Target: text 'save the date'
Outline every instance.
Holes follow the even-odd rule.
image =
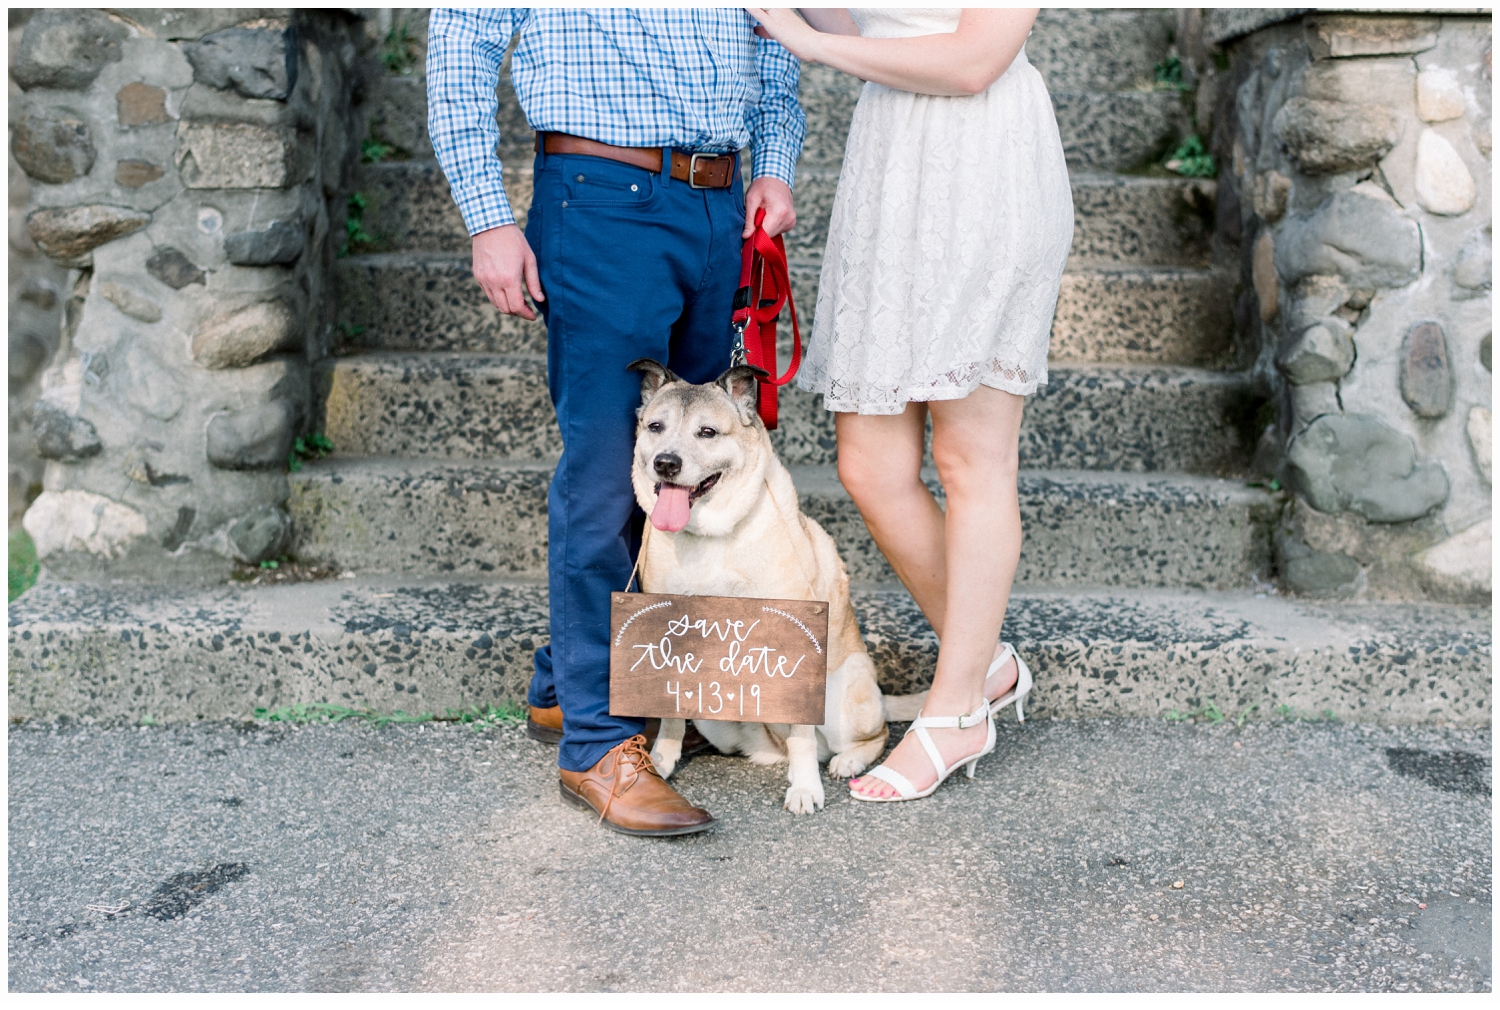
[[[610,712],[617,715],[664,718],[689,718],[817,725],[823,722],[826,673],[827,604],[819,601],[793,601],[617,592],[611,600]]]

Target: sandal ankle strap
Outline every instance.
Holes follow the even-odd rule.
[[[983,724],[989,717],[989,702],[983,701],[972,713],[956,716],[920,716],[910,724],[908,732],[921,728],[951,728],[964,729]]]

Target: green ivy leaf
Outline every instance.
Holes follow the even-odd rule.
[[[1168,170],[1182,176],[1198,178],[1214,178],[1217,173],[1217,166],[1197,135],[1191,135],[1182,143],[1164,163]]]
[[[1180,90],[1184,89],[1182,64],[1178,56],[1170,56],[1157,63],[1154,69],[1154,81],[1157,86],[1163,89]]]

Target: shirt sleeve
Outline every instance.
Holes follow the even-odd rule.
[[[760,101],[747,118],[752,148],[752,178],[770,176],[781,180],[790,187],[794,184],[795,168],[806,132],[806,118],[798,100],[800,61],[776,41],[757,37],[756,61],[761,84]]]
[[[504,189],[501,162],[496,151],[500,136],[496,120],[497,104],[496,89],[505,50],[515,30],[515,9],[458,9],[434,8],[429,21],[427,62],[428,128],[433,149],[450,185],[451,194],[471,235],[516,221]]]

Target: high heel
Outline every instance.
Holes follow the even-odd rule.
[[[978,760],[994,750],[996,743],[996,732],[989,703],[982,700],[980,706],[970,713],[960,716],[920,716],[911,723],[907,732],[916,734],[937,774],[936,782],[924,790],[918,791],[904,775],[882,764],[865,774],[885,782],[897,790],[898,795],[889,797],[866,796],[850,788],[853,799],[870,802],[893,802],[919,799],[930,795],[954,772],[962,767],[969,779],[973,780]],[[982,720],[986,726],[986,742],[979,752],[961,758],[950,766],[945,764],[938,749],[931,738],[928,728],[951,728],[964,729],[977,726]]]
[[[1028,666],[1011,645],[1001,642],[1001,654],[994,659],[986,673],[986,681],[1003,667],[1007,660],[1014,657],[1017,665],[1018,679],[1011,691],[989,704],[991,718],[997,717],[1002,708],[1014,702],[1018,722],[1024,722],[1023,704],[1032,689],[1034,682]]]

